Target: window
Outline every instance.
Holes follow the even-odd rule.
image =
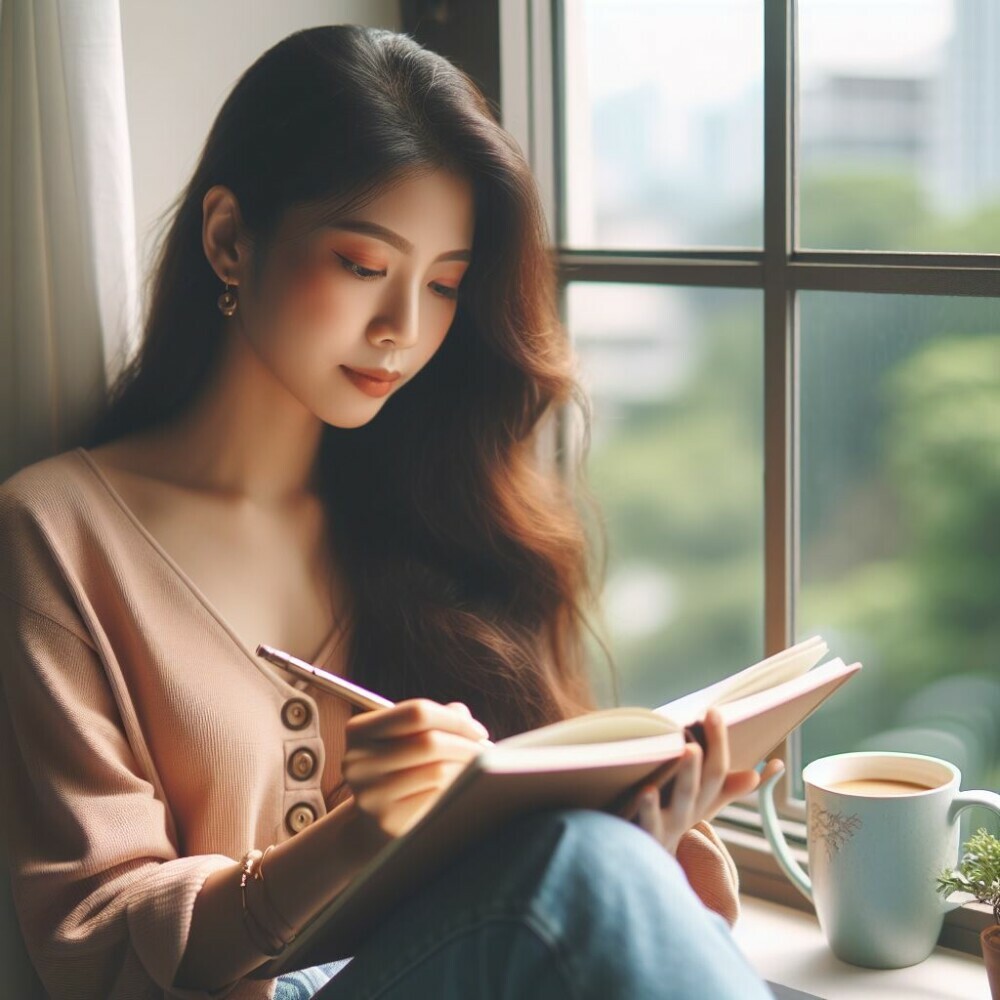
[[[624,704],[658,705],[729,673],[728,664],[755,661],[763,645],[762,345],[761,292],[754,290],[575,281],[567,286],[566,321],[574,337],[594,415],[587,475],[604,513],[610,548],[603,603]]]
[[[784,750],[793,772],[784,812],[792,824],[801,814],[800,767],[815,756],[873,745],[944,756],[962,767],[965,787],[1000,787],[1000,360],[1000,5],[957,0],[516,0],[501,6],[504,122],[520,136],[544,191],[560,267],[565,316],[595,402],[590,477],[607,516],[610,545],[606,610],[625,701],[655,703],[819,631],[837,652],[865,663],[866,671],[806,724]]]

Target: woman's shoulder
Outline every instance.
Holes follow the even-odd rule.
[[[77,551],[82,559],[90,546],[77,542],[100,536],[109,530],[108,519],[101,514],[100,493],[90,472],[82,448],[73,448],[25,466],[0,483],[0,549],[5,555],[4,562],[30,565],[59,551]]]
[[[78,486],[85,462],[81,448],[73,448],[25,466],[11,475],[0,484],[0,527],[45,516],[56,516],[67,511],[73,498],[78,492]]]
[[[22,467],[0,482],[0,490],[5,496],[9,491],[30,490],[32,486],[48,481],[53,476],[64,477],[78,469],[82,460],[83,448],[70,448]]]
[[[100,534],[104,526],[93,498],[93,491],[87,489],[85,460],[78,449],[71,449],[23,467],[0,484],[0,551],[5,555],[0,562],[0,590],[17,595],[25,589],[39,590],[46,579],[53,578],[78,560],[91,547],[79,544],[82,538]]]

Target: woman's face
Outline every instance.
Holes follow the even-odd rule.
[[[470,261],[474,226],[472,187],[466,179],[440,169],[402,181],[357,211],[326,221],[318,207],[295,206],[282,220],[258,277],[245,277],[239,289],[239,315],[243,331],[263,363],[294,398],[327,424],[345,428],[362,425],[375,417],[389,395],[400,391],[428,363],[445,338],[455,314],[457,290]]]

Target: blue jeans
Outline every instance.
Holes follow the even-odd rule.
[[[274,1000],[520,1000],[645,1000],[650,997],[681,1000],[772,1000],[773,995],[733,942],[726,920],[701,904],[674,857],[637,825],[597,810],[554,809],[519,818],[465,852],[418,894],[399,907],[365,942],[354,957],[281,977]]]

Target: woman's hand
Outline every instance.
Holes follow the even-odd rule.
[[[700,821],[710,819],[729,803],[754,791],[759,784],[782,766],[780,761],[771,760],[761,776],[754,770],[730,771],[730,755],[726,726],[717,710],[712,707],[705,716],[704,727],[708,751],[704,752],[698,743],[688,743],[680,759],[668,762],[641,785],[619,814],[630,820],[637,815],[639,825],[653,836],[672,854],[676,854],[679,843],[685,833]],[[674,783],[667,807],[660,808],[660,786],[672,778]]]
[[[472,715],[468,707],[459,702],[444,704],[427,699],[419,698],[399,702],[395,706],[354,715],[346,724],[346,750],[342,760],[342,776],[353,792],[356,807],[387,841],[404,833],[424,815],[471,759],[482,750],[481,740],[488,736],[486,729]]]

